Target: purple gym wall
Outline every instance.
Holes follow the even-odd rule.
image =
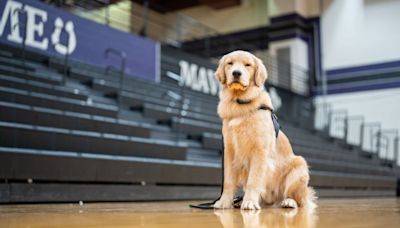
[[[105,59],[105,49],[112,48],[125,52],[127,57],[125,73],[149,80],[156,80],[158,55],[158,43],[146,38],[139,37],[133,34],[122,32],[106,26],[79,17],[36,0],[1,0],[0,5],[0,42],[4,44],[16,46],[22,46],[22,40],[26,32],[26,48],[34,51],[43,52],[51,56],[55,54],[61,57],[68,51],[70,55],[70,58],[105,68],[108,65],[112,65],[119,69],[120,63],[120,58],[111,54],[109,59]],[[27,13],[14,13],[15,9],[23,7]],[[24,25],[14,26],[18,23],[27,23],[26,31]],[[69,37],[70,44],[67,48],[67,37]]]

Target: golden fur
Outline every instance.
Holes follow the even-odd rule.
[[[224,189],[220,199],[214,204],[214,208],[231,208],[234,195],[238,187],[242,187],[245,193],[241,207],[243,209],[261,209],[261,203],[268,204],[278,204],[283,207],[313,207],[314,192],[312,188],[308,187],[309,177],[308,165],[303,157],[294,155],[292,148],[286,136],[281,130],[276,138],[270,111],[257,109],[262,105],[273,108],[271,99],[264,86],[267,77],[267,71],[261,60],[248,52],[242,51],[234,51],[222,57],[215,76],[221,83],[222,89],[219,94],[220,100],[218,107],[218,113],[223,122],[224,150]],[[233,89],[229,86],[234,83],[240,83],[244,89]],[[246,104],[237,104],[236,99],[252,102]],[[233,76],[233,71],[242,73],[239,78]]]

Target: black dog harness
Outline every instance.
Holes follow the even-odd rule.
[[[258,110],[269,110],[271,112],[271,116],[275,131],[276,136],[277,138],[281,127],[278,121],[278,119],[274,112],[274,111],[271,107],[262,104],[262,105],[259,106]],[[236,103],[242,105],[248,104],[252,102],[252,100],[244,100],[236,99]]]
[[[276,138],[277,138],[281,127],[278,121],[278,119],[274,112],[272,108],[266,105],[260,105],[257,110],[268,110],[271,112],[271,116],[274,127]],[[219,197],[219,198],[211,202],[203,203],[196,205],[188,205],[193,208],[204,209],[214,209],[213,205],[219,200],[221,196]],[[220,194],[222,195],[223,191],[224,175],[224,150],[223,139],[222,141],[222,160],[221,158],[222,166],[221,164],[222,170],[222,179],[221,192]],[[234,198],[233,203],[234,207],[240,207],[240,203],[243,199],[243,196],[238,196]],[[244,100],[236,99],[236,103],[240,105],[244,105],[248,104],[252,102],[252,100]]]

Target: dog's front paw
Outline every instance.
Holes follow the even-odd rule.
[[[281,207],[286,208],[292,208],[294,209],[298,207],[297,203],[294,199],[288,198],[284,200],[281,203]]]
[[[233,201],[231,200],[229,200],[222,198],[220,199],[214,203],[213,207],[219,209],[228,209],[233,208]]]
[[[259,202],[256,200],[243,200],[242,204],[241,205],[241,209],[244,210],[257,210],[261,209]]]

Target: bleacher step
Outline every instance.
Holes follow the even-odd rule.
[[[90,153],[109,154],[117,155],[149,157],[166,158],[181,160],[186,159],[187,145],[183,143],[176,144],[175,142],[165,140],[136,137],[116,134],[77,130],[73,130],[62,128],[58,128],[34,125],[22,124],[7,122],[0,122],[0,132],[2,136],[0,139],[0,146],[40,149],[46,149],[60,151],[70,151]]]

